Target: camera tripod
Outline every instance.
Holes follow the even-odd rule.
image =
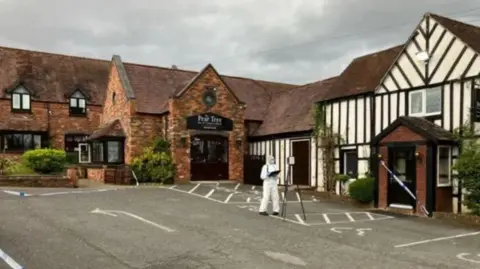
[[[284,221],[286,217],[287,205],[287,199],[288,187],[290,180],[291,182],[290,170],[290,166],[292,165],[288,165],[287,170],[287,176],[285,180],[285,184],[283,186],[285,187],[284,191],[284,195],[282,205],[282,213],[281,215],[283,218]],[[302,198],[300,189],[298,184],[296,184],[296,191],[298,195],[298,197],[300,201],[301,206],[303,215],[303,218],[306,222],[306,217],[304,208],[303,204],[303,200]]]

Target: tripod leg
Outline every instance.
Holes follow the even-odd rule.
[[[282,208],[282,215],[285,221],[286,216],[287,204],[287,197],[288,185],[285,186],[283,201]]]
[[[302,210],[304,219],[306,222],[306,216],[304,208],[303,201],[301,194],[301,193],[300,189],[297,183],[297,192],[299,196]]]

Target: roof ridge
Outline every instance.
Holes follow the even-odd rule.
[[[111,60],[96,58],[87,57],[83,56],[72,55],[57,53],[46,51],[30,49],[20,48],[16,48],[4,46],[0,46],[0,49],[3,49],[15,51],[26,52],[39,53],[48,55],[65,57],[72,58],[80,59],[97,61],[104,62],[111,62]]]
[[[464,22],[459,20],[454,19],[440,15],[439,15],[435,13],[428,12],[426,13],[425,14],[426,17],[428,15],[435,18],[436,17],[449,21],[464,25],[464,26],[473,27],[479,29],[480,29],[480,27],[479,26],[467,23]]]

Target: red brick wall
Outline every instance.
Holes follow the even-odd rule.
[[[104,182],[104,169],[102,168],[87,168],[87,179],[92,180]]]
[[[10,129],[21,131],[47,131],[48,127],[48,122],[50,119],[50,132],[52,147],[60,149],[64,149],[64,136],[67,132],[71,133],[75,132],[80,133],[85,133],[90,134],[99,126],[102,111],[102,107],[95,105],[87,105],[87,117],[69,117],[69,103],[50,103],[35,101],[31,102],[32,113],[12,113],[11,108],[10,99],[0,99],[0,124],[5,124]],[[48,113],[50,107],[51,114]]]
[[[134,157],[139,155],[145,147],[151,146],[156,137],[165,137],[166,126],[168,118],[167,116],[150,115],[140,114],[135,114],[131,119],[131,140],[132,142],[130,156]]]
[[[422,202],[425,206],[426,202],[426,169],[427,145],[417,145],[416,150],[420,155],[416,160],[416,190],[415,194],[418,200]],[[389,134],[381,140],[380,144],[391,142],[402,142],[425,141],[425,138],[404,126],[400,126],[395,129]],[[378,208],[388,208],[388,173],[383,166],[379,166],[378,170],[379,190],[379,201]],[[389,157],[388,152],[388,147],[385,145],[380,145],[379,152],[387,166]],[[415,209],[415,214],[424,216],[423,214],[419,209]]]
[[[112,62],[109,77],[109,81],[107,87],[103,108],[102,123],[106,123],[114,120],[119,119],[126,135],[125,146],[125,162],[129,164],[132,158],[131,154],[131,150],[134,144],[130,135],[131,131],[130,127],[131,119],[135,107],[133,101],[128,100],[120,79],[117,68]],[[115,103],[112,102],[113,98],[112,97],[115,92]]]
[[[234,180],[243,181],[243,148],[237,149],[235,142],[237,138],[245,139],[244,130],[244,108],[241,108],[232,94],[227,89],[213,69],[208,68],[186,92],[178,99],[169,100],[169,140],[172,146],[173,157],[177,167],[176,181],[185,182],[190,181],[190,139],[189,130],[186,129],[186,117],[200,113],[211,112],[233,120],[233,130],[229,135],[229,180]],[[208,111],[202,102],[202,96],[206,86],[215,86],[217,89],[217,104]],[[182,135],[186,136],[187,144],[184,148],[178,145]]]

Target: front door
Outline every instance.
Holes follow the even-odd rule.
[[[191,181],[223,180],[229,180],[228,167],[228,139],[227,137],[211,135],[197,135],[191,137]]]
[[[416,193],[416,168],[415,147],[396,147],[389,149],[389,168],[406,187],[414,194]],[[389,205],[395,204],[396,205],[415,207],[415,201],[401,185],[394,179],[392,175],[389,175],[388,198]]]
[[[292,184],[305,185],[310,185],[309,181],[309,167],[310,159],[309,161],[310,155],[309,153],[310,149],[310,144],[308,140],[303,140],[299,141],[292,141],[292,154],[295,158],[295,162],[292,168],[293,169],[292,174]]]

